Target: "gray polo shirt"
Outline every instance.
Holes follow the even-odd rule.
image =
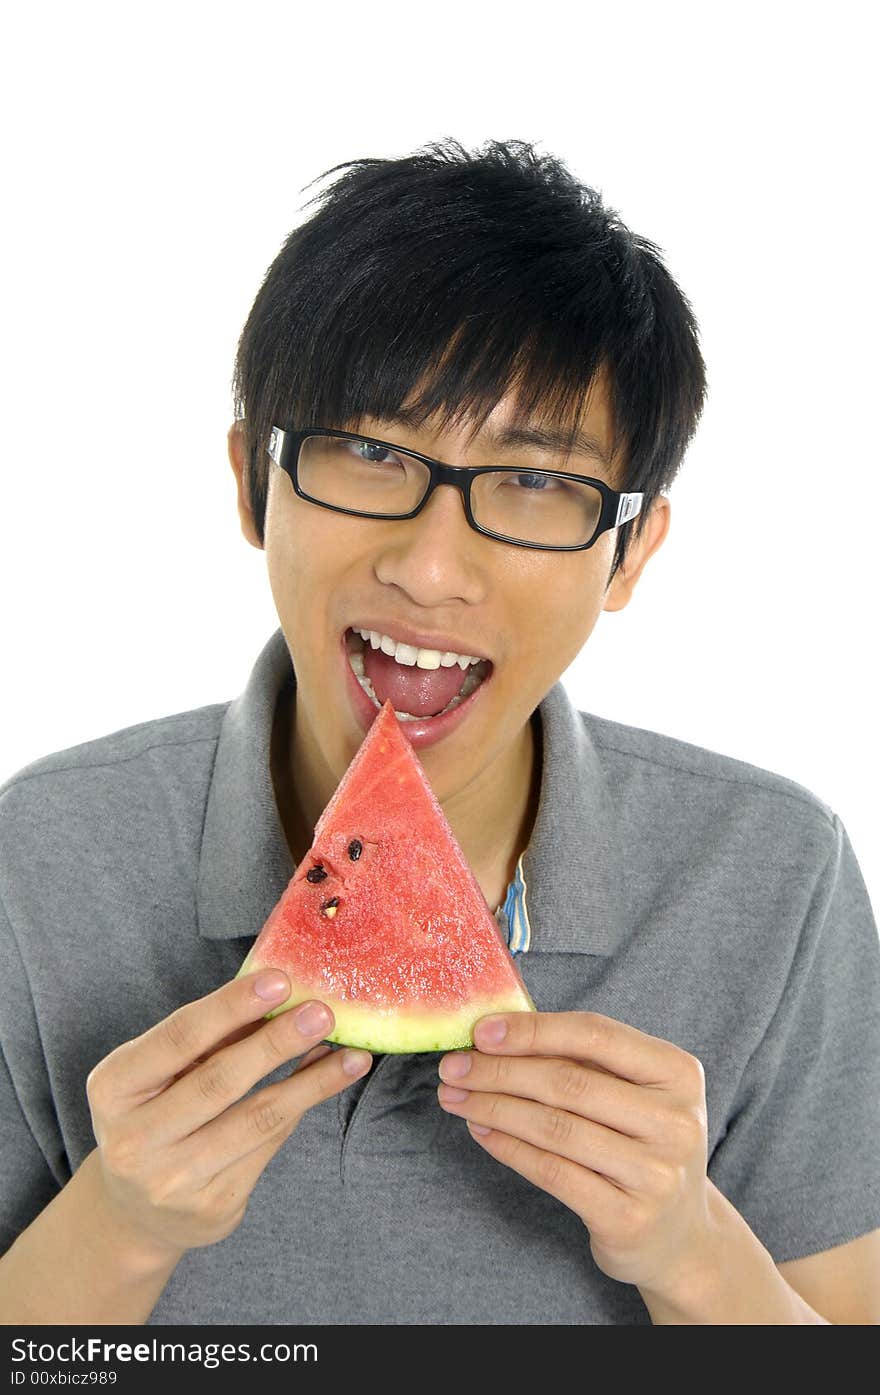
[[[880,1226],[880,947],[864,884],[841,820],[809,791],[775,774],[677,740],[577,712],[558,683],[540,704],[544,768],[536,823],[511,896],[521,971],[539,1010],[596,1010],[679,1045],[704,1062],[708,1098],[710,1175],[779,1262],[825,1250]],[[268,641],[240,698],[135,726],[36,761],[0,785],[0,1251],[37,1216],[95,1146],[85,1089],[87,1072],[116,1046],[232,978],[294,870],[277,812],[268,762],[276,695],[294,676],[281,630]],[[241,1226],[223,1242],[186,1253],[152,1313],[150,1324],[351,1323],[648,1323],[638,1289],[605,1277],[592,1260],[587,1232],[571,1211],[486,1154],[436,1101],[438,1055],[378,1057],[367,1079],[309,1112],[260,1176]],[[286,1065],[255,1089],[289,1073]]]

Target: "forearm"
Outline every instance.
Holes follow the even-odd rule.
[[[639,1288],[654,1325],[815,1325],[828,1323],[785,1280],[768,1252],[728,1200],[710,1183],[710,1209],[712,1228],[705,1249],[663,1293]]]
[[[97,1149],[88,1156],[66,1186],[20,1236],[0,1261],[0,1324],[145,1324],[183,1254],[153,1248],[127,1229],[119,1215],[110,1212],[101,1184]]]

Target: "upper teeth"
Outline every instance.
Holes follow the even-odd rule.
[[[417,647],[397,641],[385,634],[355,627],[357,633],[375,649],[381,649],[386,654],[394,658],[397,663],[408,666],[417,666],[423,669],[436,669],[441,666],[450,667],[457,663],[462,670],[481,662],[480,656],[458,654],[453,651],[442,651]]]

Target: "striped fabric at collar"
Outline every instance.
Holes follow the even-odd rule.
[[[529,950],[531,942],[531,931],[527,905],[527,885],[523,868],[523,855],[518,860],[513,880],[509,884],[505,900],[495,912],[495,918],[504,935],[513,958]]]

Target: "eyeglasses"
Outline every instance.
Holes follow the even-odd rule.
[[[347,515],[386,519],[408,519],[418,515],[438,485],[450,485],[460,490],[468,523],[476,532],[514,545],[545,550],[580,550],[590,548],[601,534],[630,520],[642,509],[643,493],[619,493],[599,479],[560,471],[514,467],[452,467],[417,452],[356,433],[320,427],[297,429],[271,428],[267,453],[291,478],[296,495],[310,502]]]

